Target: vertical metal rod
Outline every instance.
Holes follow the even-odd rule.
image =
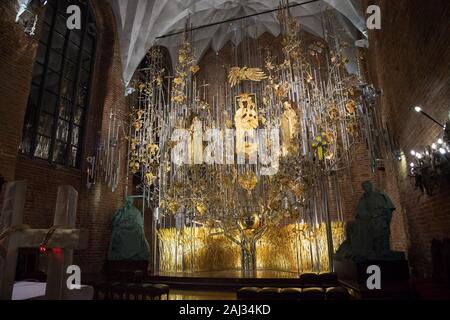
[[[322,189],[323,201],[325,216],[326,214],[326,230],[327,236],[328,252],[329,266],[329,270],[330,272],[334,270],[333,263],[334,250],[333,245],[333,239],[332,234],[331,219],[329,211],[328,194],[328,176],[327,176],[321,181]]]
[[[126,177],[125,194],[125,198],[127,198],[129,194],[129,182],[130,166],[129,164],[131,160],[130,158],[130,154],[129,150],[131,150],[131,139],[132,129],[132,125],[131,116],[130,118],[130,122],[129,129],[127,154],[126,171]]]

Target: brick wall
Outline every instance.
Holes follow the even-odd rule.
[[[7,0],[0,3],[0,28],[2,32],[0,39],[0,64],[2,72],[0,79],[0,95],[1,99],[0,118],[0,173],[7,181],[20,180],[28,180],[24,222],[35,228],[47,228],[52,226],[58,186],[69,184],[78,190],[79,194],[77,217],[77,227],[89,229],[89,246],[87,250],[76,252],[74,261],[82,267],[83,272],[96,272],[101,269],[108,245],[111,229],[110,222],[113,214],[123,203],[126,179],[122,179],[116,192],[112,193],[108,187],[101,182],[91,189],[86,188],[86,161],[79,170],[61,168],[45,161],[30,159],[18,153],[31,81],[32,71],[40,31],[32,38],[25,34],[22,27],[14,23],[16,0]],[[95,68],[90,100],[90,108],[85,133],[83,159],[94,154],[99,142],[104,140],[107,134],[109,115],[112,107],[116,108],[123,121],[127,122],[131,101],[124,97],[124,87],[122,81],[122,69],[115,21],[111,8],[105,3],[100,4],[96,1],[91,1],[96,17],[98,37]],[[126,149],[126,141],[122,141],[121,153],[123,156],[121,177],[125,177]]]
[[[0,78],[0,126],[1,130],[0,139],[0,175],[4,177],[7,181],[13,180],[17,158],[18,150],[21,140],[21,135],[26,108],[22,107],[27,105],[28,95],[31,85],[32,69],[35,52],[37,48],[37,40],[32,39],[23,32],[23,28],[14,22],[15,18],[15,5],[16,1],[10,0],[0,2],[0,67],[2,71],[2,75]]]
[[[450,2],[446,0],[423,1],[419,0],[379,0],[366,3],[380,5],[382,12],[382,30],[370,32],[370,48],[367,52],[369,70],[372,80],[385,91],[381,101],[384,115],[406,156],[401,162],[395,163],[389,183],[395,185],[395,179],[399,188],[391,187],[398,190],[398,197],[403,208],[402,214],[407,232],[410,236],[408,255],[413,274],[418,277],[431,277],[431,260],[430,245],[433,238],[450,237],[450,210],[449,185],[445,180],[440,182],[431,198],[414,189],[414,181],[407,175],[411,149],[433,143],[442,131],[438,126],[413,111],[413,106],[422,105],[426,111],[438,120],[444,123],[450,108],[450,39],[449,35],[450,25]]]
[[[93,151],[99,142],[106,140],[111,109],[117,108],[117,112],[127,133],[130,109],[134,102],[133,96],[124,97],[124,87],[122,79],[122,67],[118,35],[116,31],[115,20],[112,10],[106,4],[93,1],[94,7],[102,25],[101,43],[103,47],[102,54],[97,61],[104,64],[96,69],[94,90],[97,94],[98,101],[92,105],[98,105],[102,113],[97,114],[102,124],[98,126],[100,135],[92,144],[89,149]],[[111,233],[111,220],[114,212],[124,204],[126,179],[126,162],[127,142],[123,137],[120,141],[120,151],[123,156],[119,184],[115,194],[103,183],[99,183],[89,191],[89,196],[87,204],[88,210],[87,227],[90,231],[89,236],[90,246],[84,257],[87,271],[97,271],[102,267],[102,263],[106,255]],[[104,51],[105,47],[109,49]]]

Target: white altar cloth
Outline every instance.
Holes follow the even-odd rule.
[[[18,282],[14,284],[12,300],[45,300],[46,283],[36,282]],[[81,290],[73,290],[69,291],[67,300],[93,300],[94,292],[93,287],[89,286],[81,286]]]

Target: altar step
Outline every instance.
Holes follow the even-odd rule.
[[[149,276],[145,281],[152,283],[160,283],[168,285],[172,288],[182,290],[191,290],[194,288],[198,289],[215,291],[220,290],[227,290],[234,291],[244,287],[296,287],[301,286],[301,281],[297,278],[232,278],[210,277],[193,277],[161,276]]]
[[[338,286],[337,276],[332,273],[314,274],[306,273],[299,276],[297,273],[278,271],[264,270],[259,270],[254,274],[250,276],[234,270],[207,272],[189,273],[165,273],[155,274],[147,277],[146,281],[153,283],[161,283],[166,284],[175,289],[186,289],[199,288],[203,290],[229,290],[234,291],[244,287],[277,287],[284,288],[323,287]]]

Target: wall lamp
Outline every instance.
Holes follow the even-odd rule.
[[[445,129],[445,126],[439,122],[427,113],[424,111],[423,111],[422,107],[418,106],[417,106],[413,109],[418,113],[419,113],[423,115],[438,125],[442,128]]]

